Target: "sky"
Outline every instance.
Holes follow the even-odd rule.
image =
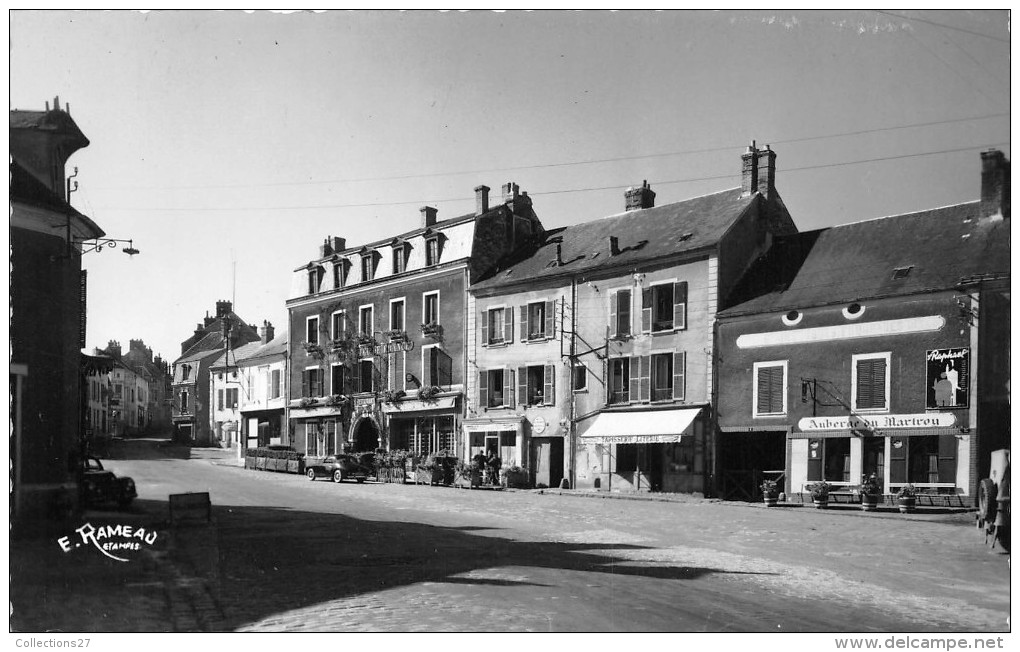
[[[110,238],[130,239],[141,254],[130,257],[110,248],[82,257],[89,276],[87,349],[140,338],[169,361],[217,300],[231,300],[244,321],[285,329],[292,271],[316,257],[323,238],[342,235],[350,246],[390,237],[420,225],[420,206],[436,206],[440,220],[474,212],[474,187],[515,182],[530,195],[546,229],[622,213],[625,188],[649,181],[660,205],[740,186],[740,155],[752,141],[777,153],[776,186],[799,229],[807,230],[979,199],[980,152],[995,146],[1010,156],[1009,15],[1008,11],[760,11],[404,12],[10,11],[10,109],[41,110],[57,96],[92,143],[70,157],[68,171],[79,168],[71,204],[97,222]]]

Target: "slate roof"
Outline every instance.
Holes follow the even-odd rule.
[[[91,237],[101,237],[106,234],[93,220],[77,211],[74,207],[54,192],[45,184],[29,172],[20,164],[15,159],[10,162],[10,200],[18,202],[59,213],[68,214],[82,222],[92,233]]]
[[[757,193],[742,197],[741,188],[736,188],[683,201],[650,208],[630,211],[591,221],[546,232],[543,242],[525,258],[505,264],[491,276],[472,285],[471,290],[481,290],[606,268],[636,264],[715,245],[738,218],[760,197]],[[610,235],[618,238],[620,254],[610,256]],[[557,244],[561,249],[562,265],[555,265]]]
[[[773,252],[758,261],[735,291],[737,297],[747,299],[720,312],[720,316],[779,311],[807,307],[929,292],[953,288],[967,277],[978,275],[1008,275],[1010,270],[1010,219],[979,219],[979,201],[945,207],[864,221],[795,235],[778,240]],[[893,278],[896,268],[910,268],[903,278]]]
[[[210,369],[216,369],[237,366],[237,362],[246,358],[252,353],[263,346],[261,341],[257,341],[244,344],[230,349],[229,354],[230,361],[227,360],[228,353],[224,352],[215,359],[210,366]]]
[[[259,359],[286,354],[288,350],[288,334],[285,332],[276,337],[272,340],[264,345],[257,343],[259,346],[243,357],[239,356],[237,360],[238,363],[243,363]]]
[[[75,139],[80,147],[85,147],[89,145],[89,141],[68,113],[61,110],[46,111],[28,110],[10,110],[9,129],[32,129],[62,133]]]

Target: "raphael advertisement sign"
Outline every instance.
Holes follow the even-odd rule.
[[[968,407],[968,393],[970,374],[970,348],[949,348],[943,349],[928,350],[926,357],[927,379],[927,392],[926,409],[964,408]]]

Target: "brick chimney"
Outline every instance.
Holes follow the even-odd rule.
[[[742,174],[741,197],[750,196],[757,188],[757,165],[756,146],[753,140],[752,143],[742,155]]]
[[[109,340],[106,352],[109,356],[118,359],[122,358],[122,349],[121,344],[117,341],[113,340]]]
[[[266,344],[274,339],[275,330],[272,324],[268,321],[264,321],[262,326],[259,330],[260,339],[262,344]]]
[[[654,201],[656,194],[650,187],[647,180],[643,180],[643,185],[639,188],[632,187],[627,189],[625,193],[625,202],[626,211],[645,209],[654,207]]]
[[[619,240],[617,236],[609,236],[610,251],[610,255],[613,256],[619,255],[620,251],[619,246]]]
[[[479,185],[474,189],[476,197],[476,215],[481,215],[489,210],[489,196],[490,188],[484,185]]]
[[[980,218],[1000,217],[1009,219],[1010,213],[1010,163],[1001,151],[993,149],[981,153],[982,166],[981,183]]]
[[[763,149],[758,149],[753,141],[742,156],[742,172],[741,197],[747,197],[755,192],[759,192],[766,198],[770,198],[775,190],[775,163],[776,155],[767,144]]]
[[[425,228],[431,227],[435,225],[437,221],[437,210],[435,207],[423,206],[420,210],[422,218],[422,226]]]
[[[232,311],[232,301],[221,300],[216,302],[216,319],[221,318],[226,315]]]
[[[501,192],[502,190],[502,201],[505,203],[510,203],[517,199],[519,195],[519,186],[513,182],[509,182],[502,185]]]
[[[775,161],[776,157],[775,153],[771,150],[768,144],[765,148],[757,151],[757,190],[767,199],[771,198],[775,190]]]

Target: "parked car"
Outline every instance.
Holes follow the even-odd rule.
[[[121,507],[126,507],[137,497],[137,493],[134,481],[129,477],[118,477],[111,471],[105,469],[99,459],[89,456],[85,461],[85,466],[82,480],[84,493],[84,498],[86,505],[93,506],[114,501]]]
[[[313,481],[318,477],[330,477],[336,483],[352,479],[362,484],[371,474],[371,469],[360,463],[358,459],[350,455],[340,454],[322,458],[321,461],[314,459],[306,459],[306,476]]]

